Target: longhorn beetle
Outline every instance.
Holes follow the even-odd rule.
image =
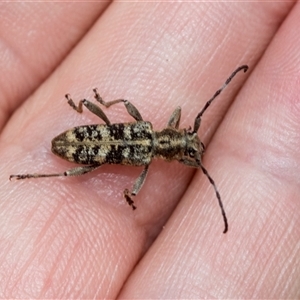
[[[176,160],[185,165],[195,168],[201,168],[214,188],[221,210],[225,226],[223,233],[227,233],[228,225],[227,219],[220,195],[214,181],[202,164],[201,158],[205,151],[205,147],[198,137],[197,133],[201,123],[201,117],[213,101],[224,89],[238,72],[242,70],[246,72],[249,66],[243,65],[236,69],[221,87],[205,105],[195,118],[193,129],[178,129],[181,115],[181,107],[177,107],[170,117],[166,128],[161,131],[154,131],[150,122],[144,120],[136,107],[127,100],[121,99],[105,102],[101,97],[96,89],[94,89],[95,99],[107,108],[115,104],[123,102],[127,111],[137,122],[112,124],[100,107],[85,99],[79,101],[78,107],[73,101],[68,94],[65,96],[70,106],[81,114],[83,105],[90,111],[103,120],[105,124],[88,125],[75,127],[64,132],[59,135],[52,140],[52,152],[56,155],[68,161],[84,165],[82,166],[73,168],[61,173],[47,174],[31,174],[11,175],[8,179],[14,178],[18,180],[29,178],[34,178],[64,176],[73,176],[82,175],[98,168],[104,164],[116,164],[136,166],[145,166],[142,172],[136,180],[131,191],[124,189],[124,197],[132,209],[136,209],[132,197],[137,195],[144,183],[147,175],[150,163],[154,157],[163,159],[168,161]]]

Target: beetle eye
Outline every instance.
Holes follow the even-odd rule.
[[[194,158],[195,156],[195,150],[194,149],[190,149],[188,153],[190,157]]]

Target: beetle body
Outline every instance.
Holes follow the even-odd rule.
[[[90,125],[75,127],[59,135],[52,140],[52,152],[57,155],[66,160],[80,164],[84,164],[89,165],[97,163],[102,164],[116,164],[138,166],[148,165],[151,161],[153,152],[153,131],[151,122],[139,121],[135,123],[121,123],[108,125],[102,124]]]
[[[179,161],[188,156],[188,153],[203,153],[204,149],[197,135],[189,132],[183,129],[177,129],[169,127],[159,131],[153,131],[151,122],[141,121],[133,123],[120,123],[108,125],[102,124],[88,125],[75,127],[62,133],[52,140],[52,152],[56,155],[68,161],[80,164],[90,165],[95,163],[104,164],[116,164],[136,166],[142,166],[149,165],[154,157],[161,158],[168,161],[175,160]]]
[[[149,166],[153,158],[160,158],[169,161],[175,160],[187,166],[201,169],[214,187],[223,217],[225,226],[224,233],[228,230],[227,218],[223,206],[220,195],[213,180],[202,164],[201,159],[205,149],[197,134],[199,128],[201,123],[201,118],[203,114],[213,101],[223,90],[237,73],[242,70],[246,72],[249,66],[241,66],[235,70],[222,86],[205,105],[195,118],[193,129],[179,129],[181,113],[181,108],[177,107],[171,116],[167,124],[166,128],[160,131],[154,131],[151,123],[144,120],[136,107],[127,100],[121,99],[106,102],[101,98],[96,89],[94,89],[95,99],[106,107],[123,102],[127,111],[135,120],[136,122],[111,124],[108,118],[100,107],[85,99],[80,101],[77,107],[68,94],[66,97],[69,105],[81,114],[83,105],[89,110],[103,120],[106,124],[101,124],[78,126],[66,131],[55,137],[52,141],[52,152],[56,155],[68,161],[82,165],[61,173],[49,174],[31,174],[11,175],[10,179],[14,178],[19,179],[64,176],[75,176],[84,174],[92,171],[100,167],[104,164],[116,164],[136,166],[143,166],[144,168],[142,172],[135,182],[131,191],[124,189],[124,196],[129,205],[134,209],[136,208],[132,199],[132,197],[137,195],[144,183],[148,172]]]

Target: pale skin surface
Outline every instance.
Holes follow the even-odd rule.
[[[299,179],[300,169],[300,5],[287,2],[259,3],[222,3],[185,4],[151,3],[139,4],[127,3],[110,5],[103,15],[105,4],[51,4],[1,5],[1,12],[7,17],[0,22],[1,46],[1,117],[2,131],[0,141],[1,178],[0,233],[0,298],[169,298],[300,298],[300,291],[300,215]],[[250,66],[248,73],[240,73],[208,110],[202,121],[199,135],[207,147],[203,162],[218,186],[228,218],[229,232],[222,235],[223,222],[212,186],[201,172],[178,164],[156,161],[151,164],[145,185],[135,200],[138,209],[133,212],[122,197],[123,188],[130,188],[142,169],[117,166],[105,166],[92,173],[76,178],[47,178],[8,182],[9,174],[64,171],[73,165],[54,156],[50,151],[51,139],[63,131],[74,126],[99,122],[98,118],[85,110],[81,116],[67,105],[64,95],[69,92],[75,101],[84,98],[92,99],[92,88],[97,87],[102,97],[109,101],[120,97],[128,99],[137,107],[145,120],[150,120],[157,129],[163,128],[176,107],[182,105],[181,127],[192,126],[197,113],[235,68],[244,63]],[[112,122],[132,121],[121,104],[104,110]],[[51,9],[46,26],[44,17]]]

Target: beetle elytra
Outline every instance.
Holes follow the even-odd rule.
[[[105,102],[98,93],[97,89],[93,90],[95,94],[95,99],[107,108],[115,104],[123,102],[128,113],[137,122],[111,124],[108,118],[100,107],[85,99],[79,101],[78,105],[75,104],[68,94],[66,96],[69,105],[78,112],[82,113],[83,104],[90,111],[103,120],[106,124],[100,124],[80,126],[72,128],[60,134],[52,140],[52,152],[65,160],[83,165],[78,167],[73,168],[61,173],[47,174],[31,174],[11,175],[9,179],[14,178],[18,180],[29,178],[33,178],[82,175],[98,168],[104,164],[116,164],[136,166],[145,166],[140,175],[136,180],[131,191],[124,189],[124,196],[129,205],[134,209],[136,208],[132,197],[136,196],[144,184],[149,168],[149,166],[153,158],[161,158],[168,161],[176,160],[185,165],[195,168],[200,168],[207,177],[214,188],[221,210],[225,226],[223,233],[228,231],[228,223],[219,192],[214,181],[202,164],[201,159],[205,150],[205,146],[198,137],[197,133],[201,123],[201,118],[214,99],[220,94],[238,72],[248,70],[248,66],[244,65],[236,69],[221,87],[205,105],[195,118],[193,128],[185,129],[179,129],[181,113],[181,108],[177,107],[170,117],[166,128],[160,131],[154,131],[151,123],[144,120],[136,107],[127,100],[121,99]]]

